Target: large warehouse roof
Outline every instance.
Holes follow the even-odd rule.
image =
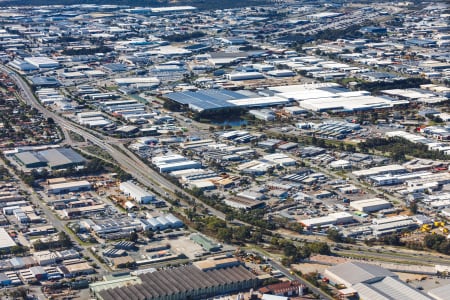
[[[68,148],[63,148],[59,149],[55,149],[45,150],[38,153],[48,161],[48,165],[53,168],[70,164],[80,164],[85,162],[85,159],[79,154],[72,149]]]
[[[194,110],[200,111],[212,109],[217,109],[230,107],[234,107],[235,105],[227,101],[232,100],[248,98],[246,96],[232,91],[224,90],[218,90],[210,89],[196,92],[180,92],[170,93],[165,96],[174,101],[182,104],[187,105]]]
[[[398,279],[398,276],[390,271],[381,267],[375,265],[358,262],[349,262],[331,267],[325,271],[325,275],[334,283],[341,283],[357,291],[359,296],[362,299],[381,300],[430,300],[431,298],[411,287]]]
[[[15,246],[16,246],[16,243],[14,241],[6,231],[4,228],[0,228],[0,249],[9,248]]]
[[[206,271],[202,271],[194,266],[187,266],[162,270],[151,273],[147,273],[139,275],[143,284],[139,284],[100,291],[99,294],[102,299],[114,300],[145,299],[161,299],[166,296],[183,293],[188,293],[197,290],[204,290],[208,288],[228,285],[232,283],[239,283],[250,280],[254,280],[256,277],[242,266],[233,267]]]
[[[32,152],[20,152],[15,155],[17,159],[18,159],[25,165],[29,165],[41,163],[46,163],[46,160],[45,160],[34,153]]]
[[[397,275],[388,270],[378,266],[374,265],[357,262],[351,262],[347,263],[341,264],[328,268],[327,270],[327,274],[333,274],[335,277],[343,279],[348,285],[356,284],[362,282],[369,282],[389,276],[396,277]]]
[[[356,290],[361,299],[382,300],[386,299],[387,300],[430,300],[431,298],[425,295],[413,288],[402,282],[398,279],[390,277],[385,277],[385,278],[377,282],[371,284],[365,283],[359,283],[351,287]]]

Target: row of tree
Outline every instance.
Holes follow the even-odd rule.
[[[392,159],[398,161],[406,161],[406,155],[421,158],[439,160],[449,160],[450,156],[442,152],[428,149],[427,145],[418,143],[414,143],[407,140],[403,138],[397,137],[392,137],[390,138],[372,138],[368,139],[364,142],[361,142],[359,145],[361,152],[367,153],[371,150],[375,150],[380,151],[384,153],[389,153]]]

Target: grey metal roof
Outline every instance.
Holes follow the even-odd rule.
[[[382,300],[429,300],[433,299],[410,286],[395,278],[390,277],[386,277],[379,281],[370,284],[368,283],[360,283],[353,286],[353,288],[357,291],[361,299]]]
[[[82,164],[85,160],[83,157],[72,149],[68,148],[62,148],[60,149],[53,149],[41,151],[39,153],[43,158],[47,160],[50,167],[54,167],[63,166],[69,164]]]
[[[199,110],[218,109],[220,108],[233,107],[236,106],[232,103],[228,102],[228,100],[232,100],[248,98],[248,97],[242,94],[235,92],[227,90],[218,90],[210,89],[194,92],[176,92],[167,94],[166,97],[172,100],[181,104],[188,105],[196,108]]]
[[[366,264],[358,262],[350,262],[334,266],[328,269],[328,271],[350,283],[355,284],[363,282],[370,282],[379,278],[379,279],[390,276],[391,277],[397,277],[397,275],[388,270],[378,266],[374,265]]]
[[[39,163],[46,163],[46,161],[34,153],[32,152],[26,151],[28,152],[20,152],[15,155],[17,159],[18,159],[25,165],[27,165]]]
[[[450,284],[448,284],[428,291],[428,294],[437,300],[445,300],[449,298],[450,294]]]
[[[233,267],[221,269],[216,269],[207,271],[203,271],[194,266],[181,267],[163,270],[151,273],[147,273],[139,275],[143,283],[132,286],[120,287],[104,290],[99,293],[103,299],[116,299],[120,300],[139,299],[149,299],[173,295],[177,294],[221,285],[241,282],[255,279],[254,275],[242,266]]]

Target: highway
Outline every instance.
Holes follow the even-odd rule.
[[[149,187],[161,195],[168,193],[174,198],[178,198],[179,201],[185,205],[190,205],[184,200],[187,198],[195,198],[168,180],[148,166],[142,160],[129,150],[117,139],[104,136],[100,133],[89,130],[64,118],[42,106],[35,96],[25,80],[14,71],[4,66],[0,66],[1,70],[9,74],[16,84],[19,90],[20,95],[26,103],[40,111],[45,117],[53,119],[61,128],[64,134],[68,137],[68,131],[74,132],[82,136],[88,141],[108,152],[113,157],[120,167],[134,177],[138,181],[145,186]],[[225,214],[209,206],[203,204],[209,211],[219,218],[225,219]],[[184,197],[176,197],[175,192],[176,192]]]

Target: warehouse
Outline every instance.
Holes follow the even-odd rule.
[[[141,87],[145,86],[150,87],[155,87],[159,85],[160,81],[158,78],[154,77],[128,77],[126,78],[118,78],[114,79],[118,86],[130,86]]]
[[[137,299],[158,300],[169,299],[173,300],[192,299],[203,299],[227,293],[237,292],[243,290],[248,290],[256,287],[258,280],[256,276],[242,266],[235,266],[204,271],[192,265],[173,268],[168,268],[150,273],[138,274],[139,280],[137,284],[106,289],[96,292],[95,295],[98,299],[105,300],[122,300]]]
[[[181,170],[192,169],[198,169],[202,167],[201,163],[195,161],[189,160],[183,156],[179,155],[169,155],[165,156],[156,157],[152,158],[152,163],[158,168],[161,173]]]
[[[380,236],[392,233],[399,232],[405,229],[413,229],[418,226],[411,217],[405,216],[396,216],[393,217],[377,219],[373,221],[374,224],[370,226],[373,231],[373,236]]]
[[[337,284],[342,284],[354,290],[358,293],[360,299],[379,299],[402,300],[410,299],[411,300],[428,300],[432,299],[424,294],[405,283],[401,281],[397,275],[388,270],[378,266],[359,262],[347,262],[349,263],[340,264],[329,268],[324,272],[324,276],[330,280],[330,283]]]
[[[233,197],[226,198],[223,200],[225,204],[231,207],[239,209],[243,209],[248,210],[262,207],[266,204],[263,201],[255,200],[237,196],[231,196]]]
[[[311,230],[320,227],[331,227],[329,226],[344,224],[353,222],[353,218],[351,214],[346,212],[336,212],[338,213],[333,213],[328,215],[328,216],[313,218],[299,221],[306,229]]]
[[[256,95],[249,96],[244,93],[226,90],[217,90],[210,89],[194,92],[178,92],[170,93],[166,95],[167,98],[192,110],[199,112],[210,110],[217,110],[229,108],[235,108],[240,107],[244,108],[259,107],[265,107],[288,104],[290,101],[289,99],[277,96],[261,97]]]
[[[258,79],[263,79],[265,78],[263,74],[258,72],[237,72],[235,73],[227,74],[225,78],[231,81],[253,80]]]
[[[84,165],[86,161],[82,156],[73,150],[69,148],[60,148],[58,149],[52,149],[41,151],[40,150],[39,155],[41,156],[46,160],[49,167],[54,170],[57,169],[63,169],[80,166]]]
[[[155,200],[155,196],[144,189],[129,181],[125,182],[121,182],[119,187],[122,192],[126,195],[132,198],[137,202],[140,204],[148,204],[153,201]]]
[[[182,105],[187,106],[189,109],[200,112],[207,110],[215,110],[235,107],[235,105],[228,102],[228,100],[243,99],[248,97],[236,92],[225,90],[210,90],[205,90],[194,92],[186,91],[188,92],[176,92],[165,95],[167,98]]]
[[[367,213],[371,213],[372,212],[390,208],[392,204],[386,200],[378,198],[371,198],[373,199],[368,199],[356,201],[351,201],[350,206],[355,210]]]
[[[196,233],[194,233],[190,235],[190,239],[201,246],[202,246],[203,249],[207,251],[219,251],[222,247],[220,244],[214,243],[206,237],[204,235]]]
[[[428,291],[428,295],[432,297],[433,299],[438,300],[447,300],[449,295],[450,295],[450,284],[446,284],[446,285],[438,287]]]
[[[3,227],[0,227],[0,249],[8,249],[12,247],[16,246],[16,245],[15,241],[14,241]]]
[[[353,175],[360,178],[362,177],[366,177],[379,175],[386,174],[399,174],[407,172],[406,168],[400,165],[389,165],[385,166],[375,167],[369,169],[365,169],[357,171],[352,171]]]
[[[48,162],[34,152],[20,152],[14,155],[17,161],[27,168],[37,168],[46,167]]]
[[[46,57],[26,57],[24,60],[34,66],[41,69],[48,68],[55,68],[59,67],[59,63],[56,61],[52,59],[50,59]]]
[[[285,154],[281,153],[273,153],[275,154],[270,154],[263,156],[262,160],[265,161],[267,161],[275,165],[280,166],[286,167],[287,166],[295,166],[296,164],[296,160],[292,158]]]
[[[76,192],[90,190],[92,186],[89,182],[85,180],[80,180],[82,181],[62,182],[64,183],[49,184],[47,191],[48,194],[65,194],[71,192]]]

